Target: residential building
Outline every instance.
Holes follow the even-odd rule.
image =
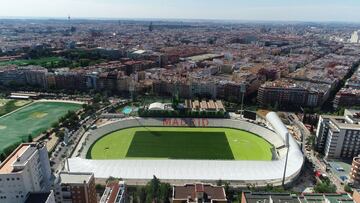
[[[359,189],[355,189],[354,188],[352,197],[355,203],[360,203],[360,190]]]
[[[253,192],[247,191],[249,192],[242,192],[241,202],[244,203],[251,203],[268,202],[279,203],[283,202],[290,203],[300,203],[297,197],[298,196],[292,196],[291,194],[287,193],[267,193],[257,192]]]
[[[342,88],[336,95],[334,101],[334,105],[333,103],[334,108],[345,107],[359,106],[360,104],[360,89],[346,88]]]
[[[349,176],[350,176],[350,181],[355,185],[359,185],[360,183],[360,157],[358,156],[353,158],[352,164]]]
[[[313,107],[320,106],[328,98],[331,87],[327,84],[320,84],[303,81],[299,81],[282,79],[272,82],[268,82],[264,84],[259,88],[258,93],[258,100],[259,104],[263,106],[270,105],[281,107],[291,106],[304,107]]]
[[[123,203],[125,202],[126,192],[126,186],[124,181],[120,181],[118,182],[112,182],[108,183],[102,196],[100,200],[100,203]]]
[[[26,144],[22,144],[13,151],[0,165],[0,203],[23,203],[26,199],[28,194],[32,192],[49,192],[50,190],[52,176],[50,166],[47,149],[43,143],[28,143]]]
[[[48,71],[47,69],[40,66],[28,66],[20,69],[21,70],[23,70],[25,77],[26,82],[28,85],[35,86],[43,88],[47,88],[48,86],[48,79],[47,77]]]
[[[352,158],[360,154],[360,111],[350,110],[345,110],[344,116],[321,115],[318,123],[316,137],[316,147],[318,151],[322,152],[325,156],[325,158]]]
[[[359,35],[359,31],[354,31],[352,34],[350,39],[350,43],[359,43],[360,42]]]
[[[347,193],[327,193],[323,194],[309,193],[305,193],[303,194],[302,194],[298,197],[299,201],[299,203],[308,203],[321,202],[340,203],[354,203],[354,201],[351,196]]]
[[[49,192],[44,192],[30,193],[28,194],[26,199],[24,203],[56,203],[55,201],[54,192],[52,190]]]
[[[26,83],[25,75],[23,71],[16,69],[18,68],[12,67],[4,68],[0,69],[0,84],[7,86],[12,85],[25,85]]]
[[[227,200],[224,188],[221,186],[214,186],[210,184],[196,183],[198,184],[187,184],[183,186],[174,186],[173,189],[172,202],[175,203],[181,203],[185,202],[194,203],[210,203],[214,202],[221,203],[225,203],[228,201]]]
[[[263,203],[267,202],[274,203],[284,203],[282,202],[291,203],[307,203],[320,202],[343,203],[354,203],[354,201],[350,195],[346,193],[322,194],[309,194],[305,193],[298,196],[293,194],[287,193],[277,193],[257,192],[253,192],[247,191],[249,192],[243,192],[242,195],[241,202],[244,203],[258,203],[262,202]]]
[[[96,203],[97,199],[95,185],[95,179],[93,173],[82,173],[64,172],[60,172],[59,176],[56,179],[54,186],[56,201],[58,203]]]

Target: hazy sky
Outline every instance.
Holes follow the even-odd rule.
[[[65,17],[69,14],[74,18],[92,17],[107,18],[170,18],[193,19],[223,19],[246,20],[284,20],[313,21],[343,21],[360,22],[360,0],[0,0],[0,16],[41,17]]]

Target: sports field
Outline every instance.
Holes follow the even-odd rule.
[[[48,128],[61,117],[65,115],[69,110],[75,111],[81,108],[81,105],[77,104],[70,103],[54,102],[36,102],[21,109],[5,116],[0,118],[0,153],[7,147],[12,145],[23,140],[27,140],[29,135],[35,137]]]
[[[91,148],[88,153],[88,158],[97,159],[182,159],[231,160],[272,160],[272,145],[262,138],[251,133],[244,131],[234,129],[222,128],[185,128],[163,127],[137,127],[120,130],[105,136],[98,140]]]

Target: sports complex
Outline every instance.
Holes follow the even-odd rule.
[[[19,100],[18,103],[27,104],[5,115],[0,117],[0,153],[2,153],[4,149],[10,146],[18,143],[28,139],[29,135],[34,138],[44,131],[51,127],[52,124],[56,122],[69,111],[75,111],[81,109],[81,104],[74,102],[49,101],[43,100],[36,101],[31,103],[27,100]]]
[[[299,175],[304,161],[302,153],[297,143],[288,132],[285,126],[274,112],[269,112],[266,117],[266,121],[258,122],[241,119],[171,118],[127,118],[100,125],[97,129],[89,130],[85,135],[80,151],[76,153],[68,161],[69,170],[73,172],[83,172],[90,171],[94,172],[96,178],[107,178],[111,176],[134,181],[150,180],[155,174],[158,178],[174,183],[201,181],[214,182],[220,179],[232,182],[232,184],[244,185],[251,184],[264,185],[268,184],[281,185],[283,180],[286,158],[288,157],[286,166],[285,183],[290,183]]]

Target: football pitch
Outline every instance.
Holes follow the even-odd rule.
[[[7,147],[22,141],[27,141],[30,134],[33,138],[37,136],[42,132],[48,129],[53,123],[57,122],[59,118],[65,115],[69,110],[75,111],[81,108],[80,104],[67,103],[59,102],[36,102],[21,109],[0,118],[0,154]]]
[[[136,127],[121,130],[114,132],[103,137],[93,144],[87,154],[87,158],[102,160],[107,159],[185,159],[208,160],[272,160],[272,145],[262,138],[254,134],[241,130],[225,128],[200,128],[166,127]]]

